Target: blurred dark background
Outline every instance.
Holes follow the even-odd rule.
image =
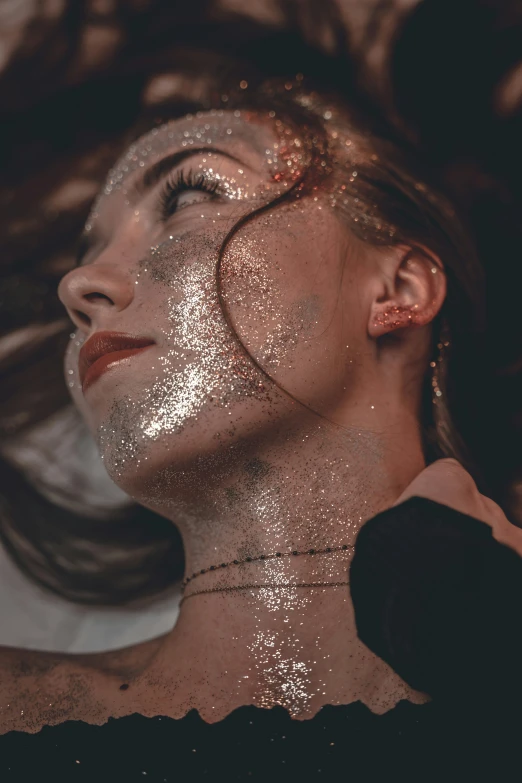
[[[128,131],[138,121],[152,121],[160,104],[175,97],[189,106],[195,85],[183,76],[183,52],[187,49],[210,50],[262,66],[269,73],[317,73],[388,119],[398,134],[434,166],[450,195],[472,225],[486,269],[488,293],[488,334],[476,376],[477,387],[488,385],[482,426],[499,452],[494,483],[513,520],[522,524],[522,331],[520,323],[522,212],[522,4],[516,0],[205,0],[62,0],[9,0],[0,6],[0,437],[12,437],[69,402],[60,364],[66,340],[60,330],[65,314],[55,292],[60,277],[73,266],[77,240],[93,198],[113,161],[125,145]],[[501,447],[494,437],[496,430],[506,433]]]

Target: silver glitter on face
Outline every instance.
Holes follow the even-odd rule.
[[[157,359],[156,370],[159,378],[144,388],[138,405],[128,398],[125,408],[125,419],[135,423],[136,438],[112,450],[114,428],[121,413],[120,404],[113,408],[108,425],[102,424],[99,430],[100,449],[109,472],[115,478],[121,478],[124,462],[130,459],[138,461],[146,452],[147,445],[169,435],[180,435],[187,423],[195,421],[205,408],[221,408],[226,415],[234,402],[241,398],[267,400],[263,379],[240,350],[223,317],[216,290],[215,273],[216,258],[208,241],[191,233],[183,238],[170,240],[154,250],[144,263],[149,277],[177,290],[176,294],[167,297],[164,304],[168,325],[163,335],[167,349]],[[130,445],[132,453],[125,453]]]
[[[241,351],[221,312],[215,277],[220,244],[231,225],[231,219],[259,205],[271,189],[276,196],[282,187],[271,178],[278,168],[277,151],[267,148],[267,130],[248,126],[237,111],[223,118],[223,112],[212,112],[194,122],[171,123],[155,129],[130,148],[110,173],[103,193],[97,201],[88,224],[88,231],[97,222],[108,198],[120,190],[127,201],[133,190],[132,176],[148,160],[156,160],[172,150],[191,146],[201,151],[191,161],[190,165],[207,180],[218,184],[222,206],[207,214],[204,230],[185,231],[183,223],[167,227],[174,232],[151,248],[148,254],[136,263],[135,285],[148,290],[151,284],[166,290],[161,302],[155,301],[162,315],[161,351],[154,364],[156,380],[151,380],[137,400],[125,393],[115,400],[105,422],[100,423],[97,434],[102,457],[111,476],[116,480],[123,480],[123,467],[146,459],[146,444],[168,434],[177,433],[209,403],[226,408],[230,400],[254,394],[263,399],[264,381]],[[242,154],[248,137],[249,150],[244,152],[248,164],[235,166],[236,176],[227,175],[220,166],[219,153],[205,149],[209,145],[230,144],[233,136],[235,153]],[[264,178],[253,184],[252,171],[246,167],[256,157],[258,169],[265,170]],[[182,205],[195,218],[197,209],[205,210],[207,203],[196,204],[185,199]],[[70,351],[70,374],[74,373],[75,352]],[[113,437],[117,421],[122,437]],[[160,325],[159,312],[156,308],[154,323]],[[239,212],[233,201],[246,204]],[[128,422],[134,423],[132,436],[129,431]],[[135,209],[134,215],[138,220],[140,211]]]
[[[215,110],[161,126],[137,141],[112,169],[86,229],[104,236],[103,248],[81,274],[91,275],[92,292],[113,291],[113,306],[92,308],[90,334],[104,328],[153,337],[156,344],[104,374],[83,396],[76,385],[71,392],[90,425],[109,476],[133,498],[179,525],[184,539],[187,573],[261,554],[352,544],[363,521],[388,505],[394,486],[387,461],[396,445],[383,441],[374,419],[360,423],[361,398],[370,414],[361,379],[370,354],[362,289],[368,266],[362,247],[337,218],[348,188],[358,180],[357,167],[351,165],[343,182],[320,183],[331,168],[324,155],[317,163],[319,183],[302,196],[271,207],[272,200],[296,184],[309,164],[311,149],[296,131],[273,115]],[[159,681],[164,705],[149,708],[178,716],[195,706],[206,719],[215,720],[240,704],[282,705],[295,717],[310,717],[323,703],[345,703],[360,699],[382,711],[403,697],[407,689],[358,642],[347,588],[305,591],[294,583],[346,582],[350,552],[309,557],[284,558],[201,574],[197,589],[267,583],[268,587],[229,595],[193,596],[183,607],[178,634],[173,633],[171,646],[142,684],[144,700]],[[181,194],[175,213],[160,220],[156,193],[137,200],[136,177],[166,156],[188,150],[199,150],[181,165],[217,187],[212,194],[194,188]],[[78,344],[70,345],[65,370],[77,379]],[[339,633],[351,650],[344,659],[334,635]],[[336,145],[345,148],[349,139],[331,134]],[[381,432],[390,424],[386,418],[380,420]]]
[[[253,122],[247,125],[240,111],[230,112],[215,110],[206,113],[200,112],[193,116],[189,114],[185,120],[168,123],[153,129],[131,146],[110,171],[104,188],[92,211],[97,214],[103,203],[104,197],[121,190],[127,195],[127,185],[132,175],[149,165],[159,157],[175,149],[197,149],[202,151],[203,156],[207,155],[206,163],[213,157],[209,147],[221,147],[225,150],[233,148],[241,152],[247,144],[251,150],[245,159],[246,164],[252,160],[252,149],[257,156],[257,162],[262,154],[265,163],[274,174],[281,169],[277,150],[273,147],[266,151],[266,129],[260,127],[256,128]],[[231,196],[235,198],[243,197],[241,182],[245,170],[240,164],[234,176],[229,179],[209,166],[204,166],[204,160],[198,164],[211,172],[213,177],[222,179]]]

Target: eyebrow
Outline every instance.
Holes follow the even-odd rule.
[[[190,157],[203,153],[213,152],[223,156],[243,166],[248,165],[230,153],[215,147],[206,146],[181,150],[164,157],[146,169],[139,179],[132,186],[132,191],[140,197],[144,195],[160,182],[163,177],[177,165]],[[99,244],[99,238],[97,232],[91,229],[88,233],[84,231],[79,240],[75,266],[80,266],[87,253],[95,246]]]
[[[132,189],[141,196],[154,187],[163,177],[167,173],[174,167],[186,159],[197,154],[204,153],[213,152],[228,158],[237,163],[244,165],[242,161],[233,155],[220,149],[213,147],[203,147],[187,149],[173,153],[159,160],[147,169],[136,183],[135,182]]]

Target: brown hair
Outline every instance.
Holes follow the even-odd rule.
[[[357,185],[340,209],[352,229],[366,241],[377,244],[398,242],[427,247],[443,261],[448,279],[448,297],[434,327],[434,359],[443,322],[452,344],[439,379],[443,395],[435,408],[432,403],[431,370],[427,368],[424,389],[422,419],[427,462],[441,456],[453,456],[463,462],[484,490],[497,491],[490,452],[492,442],[481,414],[483,402],[479,391],[487,391],[487,368],[482,360],[482,384],[478,386],[475,374],[484,327],[484,295],[482,271],[469,237],[446,200],[426,184],[425,174],[418,176],[418,163],[413,166],[391,128],[347,107],[345,117],[354,139],[353,154],[357,154]],[[82,515],[72,509],[66,492],[62,503],[48,498],[21,469],[4,459],[0,466],[0,537],[21,569],[41,585],[73,601],[92,604],[121,604],[152,596],[167,589],[182,576],[183,554],[179,535],[172,523],[133,502],[101,519],[89,512],[88,502]],[[3,439],[19,435],[71,404],[62,373],[63,356],[73,325],[63,318],[60,328],[53,301],[56,328],[0,358],[1,397],[0,432]],[[225,106],[275,111],[277,116],[298,128],[313,148],[320,142],[332,153],[325,130],[324,105],[342,106],[345,99],[292,81],[292,89],[280,89],[280,83],[268,81],[253,69],[242,66],[241,75],[249,82],[249,90],[228,89],[226,85],[239,84],[235,67],[205,86],[206,94],[200,94],[182,108],[209,108]],[[168,104],[152,106],[156,122],[180,114],[181,109]],[[297,196],[299,184],[305,185],[314,171],[313,161],[300,181],[271,205]],[[255,212],[238,222],[222,244],[221,256],[234,233],[259,213]],[[184,77],[190,82],[190,59],[183,58]],[[394,226],[394,237],[381,229],[383,225]],[[366,220],[353,221],[362,208]],[[311,97],[306,106],[300,98],[306,94]],[[139,131],[151,125],[150,115]],[[53,321],[40,312],[40,321]]]

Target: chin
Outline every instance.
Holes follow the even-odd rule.
[[[97,418],[104,419],[95,429],[95,437],[100,455],[109,476],[116,485],[136,501],[148,506],[162,498],[199,494],[214,482],[220,482],[259,451],[267,440],[273,443],[281,434],[283,421],[289,417],[289,401],[282,398],[280,405],[247,398],[231,402],[217,399],[207,403],[197,415],[176,426],[175,430],[170,431],[168,424],[146,410],[139,416],[133,412],[136,407],[125,400],[113,401],[107,407],[105,417],[97,411]]]

